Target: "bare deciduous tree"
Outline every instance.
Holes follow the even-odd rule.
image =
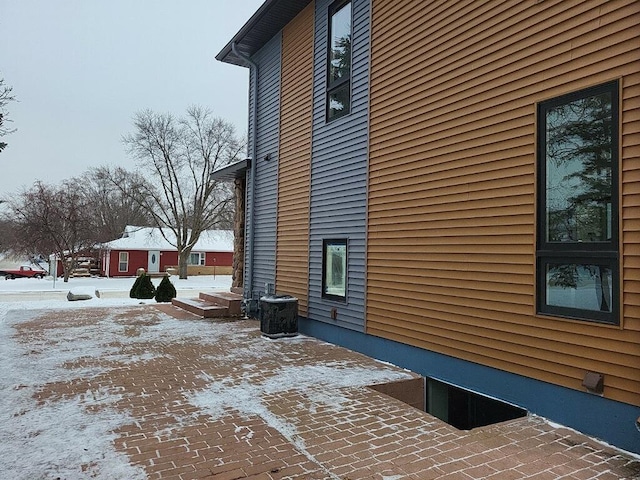
[[[216,227],[229,220],[233,202],[233,192],[228,184],[211,180],[210,176],[213,171],[238,159],[244,149],[244,145],[235,135],[234,127],[229,123],[212,115],[209,110],[198,107],[191,107],[184,118],[177,119],[170,114],[160,114],[147,110],[137,113],[134,120],[134,133],[122,138],[128,151],[137,161],[139,175],[144,175],[144,181],[139,182],[139,191],[142,195],[142,204],[152,216],[156,226],[160,227],[166,240],[176,247],[178,252],[180,278],[187,278],[187,262],[192,249],[203,231]]]
[[[15,243],[14,234],[15,236],[15,225],[11,218],[6,217],[4,218],[0,218],[0,252],[6,252],[10,251]],[[2,203],[6,203],[3,200]]]
[[[49,186],[37,181],[29,190],[23,191],[8,202],[9,217],[14,224],[11,251],[18,254],[29,256],[47,256],[52,253],[56,253],[58,258],[67,260],[64,271],[64,282],[68,281],[70,271],[80,253],[92,249],[95,244],[92,213],[84,198],[79,192],[76,183],[67,181],[57,187]]]
[[[75,180],[79,186],[79,190],[84,197],[94,216],[94,230],[96,238],[101,242],[105,242],[120,238],[127,225],[146,226],[154,225],[152,217],[142,205],[142,200],[136,197],[139,193],[139,181],[136,176],[121,168],[113,169],[107,166],[92,168]]]
[[[15,100],[15,98],[12,94],[12,88],[6,85],[3,78],[0,78],[0,139],[6,135],[11,133],[15,131],[14,129],[9,129],[5,124],[10,121],[7,118],[7,113],[5,108],[8,103]],[[0,141],[0,152],[8,145],[4,142]]]

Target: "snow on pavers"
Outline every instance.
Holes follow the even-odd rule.
[[[570,430],[556,427],[537,417],[528,417],[463,433],[433,417],[364,386],[412,377],[411,373],[305,336],[276,340],[260,337],[258,321],[205,321],[169,306],[142,305],[138,307],[78,308],[50,312],[6,309],[0,324],[1,366],[0,478],[129,479],[258,478],[271,479],[401,479],[640,478],[640,461]]]

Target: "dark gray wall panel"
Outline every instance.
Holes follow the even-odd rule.
[[[360,331],[364,331],[365,258],[368,146],[368,77],[370,5],[368,0],[353,0],[352,9],[353,20],[352,33],[352,100],[351,113],[330,123],[325,120],[326,97],[327,27],[328,11],[331,1],[317,0],[315,13],[314,106],[311,184],[309,318],[334,324]],[[321,295],[322,275],[322,241],[329,238],[348,238],[348,279],[347,304],[322,299]],[[330,313],[332,307],[336,307],[338,312],[337,321],[331,320]]]
[[[255,215],[257,219],[254,233],[253,266],[249,258],[245,264],[245,268],[253,268],[252,291],[264,291],[265,283],[275,283],[276,233],[277,181],[280,92],[281,50],[281,34],[276,34],[252,59],[259,67],[258,81],[257,152],[255,160],[256,164],[255,193]],[[251,74],[251,82],[256,81]],[[252,152],[251,144],[248,152]]]

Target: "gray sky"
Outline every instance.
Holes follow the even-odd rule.
[[[111,165],[132,166],[121,142],[122,135],[132,132],[132,118],[136,112],[148,108],[161,113],[170,112],[180,117],[193,104],[209,107],[216,115],[234,124],[238,133],[245,137],[247,128],[248,69],[217,62],[214,57],[260,6],[264,0],[0,0],[0,78],[4,78],[18,101],[8,104],[9,118],[14,122],[8,126],[19,129],[4,139],[9,145],[0,155],[0,197],[16,192],[38,180],[54,184],[82,173],[92,166]]]

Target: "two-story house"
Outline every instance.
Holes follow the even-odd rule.
[[[411,369],[426,377],[427,410],[454,423],[460,414],[459,392],[472,392],[500,400],[593,435],[628,450],[640,452],[640,130],[640,2],[633,0],[525,0],[517,1],[457,0],[267,0],[216,58],[249,69],[249,161],[240,164],[246,178],[244,296],[255,299],[269,287],[298,298],[301,331]],[[461,408],[471,415],[472,401]]]

